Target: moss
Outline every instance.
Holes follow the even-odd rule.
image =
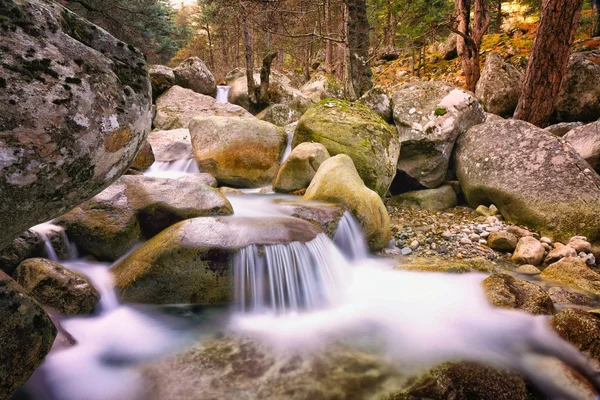
[[[435,112],[434,110],[436,116],[443,116],[447,114],[447,110],[446,109],[442,107],[435,108]]]

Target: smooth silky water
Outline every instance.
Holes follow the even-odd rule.
[[[94,316],[80,318],[60,318],[61,327],[77,341],[76,346],[54,349],[17,398],[75,400],[144,399],[144,381],[140,366],[183,350],[219,330],[249,337],[276,350],[309,351],[341,340],[367,347],[391,360],[398,369],[413,371],[451,360],[472,360],[519,371],[551,399],[578,399],[578,395],[559,385],[550,371],[540,367],[540,360],[550,357],[559,359],[599,388],[597,373],[574,347],[560,339],[549,326],[547,317],[491,307],[485,297],[481,282],[486,276],[474,273],[459,275],[394,271],[389,261],[369,256],[360,225],[346,212],[340,222],[333,241],[322,233],[310,242],[265,246],[250,246],[239,251],[234,258],[235,304],[230,311],[211,312],[198,307],[181,306],[145,307],[120,304],[113,288],[109,264],[87,259],[60,260],[68,267],[88,276],[103,296]],[[284,215],[275,200],[298,198],[286,196],[233,195],[229,197],[237,215],[259,218]],[[172,165],[162,171],[167,175],[176,178],[189,169]],[[49,227],[35,228],[43,234]]]

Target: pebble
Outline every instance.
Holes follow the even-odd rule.
[[[419,242],[417,240],[413,240],[410,244],[409,246],[411,250],[416,250],[419,246]]]
[[[552,245],[552,240],[550,238],[546,237],[541,237],[539,240],[540,242],[545,243],[549,245]]]
[[[405,248],[402,248],[401,253],[402,255],[406,256],[412,254],[413,250],[407,247],[403,247]]]
[[[470,234],[468,238],[473,242],[478,242],[480,238],[481,237],[477,234]]]
[[[459,243],[463,245],[467,245],[472,243],[472,241],[468,238],[464,238],[464,237],[460,239]]]
[[[515,271],[515,272],[526,275],[537,275],[541,273],[541,271],[536,267],[532,265],[528,264],[524,265],[522,265],[518,267]]]

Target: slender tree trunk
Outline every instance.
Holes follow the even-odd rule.
[[[496,25],[496,30],[499,34],[502,30],[503,19],[502,10],[502,0],[497,0],[497,6]]]
[[[555,101],[559,93],[563,78],[566,72],[570,55],[570,47],[573,43],[575,31],[580,17],[583,0],[544,0],[542,6],[541,17],[534,41],[525,76],[522,93],[513,118],[524,120],[541,127],[548,126],[553,110]]]
[[[262,66],[260,72],[260,88],[257,105],[260,107],[265,106],[269,104],[269,91],[268,93],[270,78],[271,66],[273,61],[277,56],[277,52],[271,52],[266,55],[263,59]]]
[[[468,90],[475,91],[476,85],[480,77],[480,63],[479,48],[483,36],[489,27],[491,20],[487,5],[487,0],[475,0],[472,29],[471,28],[471,0],[456,0],[456,8],[458,16],[458,27],[457,32],[459,36],[457,40],[457,49],[460,57],[466,84]]]
[[[256,91],[256,84],[254,80],[253,72],[254,68],[254,59],[252,37],[247,18],[242,18],[242,36],[244,47],[245,58],[246,64],[246,72],[248,92],[250,103],[257,104]]]
[[[340,4],[338,16],[338,36],[340,39],[340,41],[337,45],[337,55],[336,76],[341,82],[344,77],[345,62],[346,52],[346,7],[344,3],[340,0]]]
[[[600,36],[600,0],[594,0],[593,2],[594,16],[595,16],[594,20],[592,36],[596,37]]]
[[[211,71],[215,71],[215,65],[214,52],[212,40],[210,27],[208,23],[205,25],[205,29],[207,33],[208,44],[209,50],[209,57],[210,69]]]
[[[331,40],[326,40],[325,63],[325,68],[327,73],[331,74],[333,70],[333,44]],[[324,22],[326,35],[330,37],[331,13],[331,4],[330,0],[325,0],[324,9]]]
[[[346,4],[348,12],[347,27],[347,39],[349,55],[351,79],[352,88],[349,91],[351,101],[355,97],[359,97],[372,87],[371,76],[371,72],[369,64],[369,24],[367,14],[366,0],[344,0]]]
[[[383,43],[385,49],[395,49],[395,41],[397,20],[392,8],[393,4],[393,0],[386,0],[386,12],[385,10],[386,21],[384,29],[384,38]]]

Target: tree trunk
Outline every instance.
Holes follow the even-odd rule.
[[[570,55],[570,50],[583,5],[583,0],[544,0],[542,7],[540,23],[537,30],[527,68],[523,85],[523,90],[513,118],[524,120],[540,127],[548,126],[553,110],[555,101],[559,93],[563,78],[566,72]]]
[[[263,59],[263,63],[260,72],[260,88],[257,105],[259,107],[265,106],[269,104],[269,93],[268,93],[270,77],[271,67],[273,61],[277,56],[277,52],[271,52],[266,55]]]
[[[487,5],[487,0],[475,0],[472,29],[471,28],[471,0],[456,0],[456,8],[458,16],[458,27],[457,32],[459,36],[457,40],[457,48],[461,61],[467,89],[474,92],[478,81],[480,77],[480,63],[479,48],[483,36],[489,27],[491,20]]]
[[[331,74],[333,70],[333,44],[331,40],[326,40],[325,63],[325,68],[327,73]],[[325,32],[328,37],[330,36],[331,14],[331,4],[330,0],[325,0],[324,7],[324,18]]]
[[[208,44],[209,50],[209,59],[210,69],[211,71],[215,71],[215,67],[214,52],[212,40],[210,27],[208,23],[205,25],[205,29],[207,33]]]
[[[503,19],[502,10],[502,0],[497,0],[497,6],[496,25],[496,30],[499,34],[502,30]]]
[[[338,15],[338,36],[341,41],[337,45],[337,55],[336,72],[336,76],[341,82],[344,77],[344,71],[346,50],[346,7],[344,3],[340,1],[340,5]]]
[[[367,14],[366,0],[344,0],[347,7],[347,40],[349,55],[351,80],[352,88],[348,88],[351,95],[349,98],[359,97],[372,87],[371,76],[371,71],[369,65],[369,24]]]
[[[385,49],[395,49],[396,23],[397,25],[396,17],[392,9],[393,0],[386,0],[386,12],[385,10],[386,21],[384,29],[384,35],[383,44]]]
[[[594,0],[593,4],[595,5],[593,6],[594,12],[594,20],[592,36],[596,37],[600,36],[600,0]]]
[[[254,80],[253,74],[254,64],[254,59],[252,37],[248,24],[248,20],[242,17],[242,38],[244,46],[244,50],[246,65],[246,71],[248,94],[249,99],[250,103],[257,104],[256,91],[256,84]]]

